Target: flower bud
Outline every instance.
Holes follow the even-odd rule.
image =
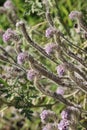
[[[62,87],[58,87],[56,91],[57,94],[64,95],[64,88]]]
[[[48,29],[47,27],[46,33],[46,37],[49,38],[53,36],[54,33],[55,35],[56,31],[54,28],[50,27]]]
[[[58,130],[69,130],[69,121],[67,119],[63,119],[63,121],[62,119],[58,125]]]
[[[14,8],[14,6],[11,0],[7,0],[4,4],[4,6],[3,4],[4,8],[9,9],[10,9],[10,10]]]
[[[62,119],[66,119],[69,120],[70,118],[70,110],[68,109],[64,110],[61,112],[61,115]]]
[[[57,66],[57,72],[59,76],[59,77],[63,76],[66,70],[66,68],[65,64],[59,64],[61,65]]]
[[[42,123],[46,123],[49,122],[50,118],[52,120],[55,120],[57,118],[55,113],[53,111],[49,110],[43,110],[41,114],[40,115],[40,116]]]
[[[24,52],[22,52],[18,54],[17,59],[17,63],[21,65],[22,64],[28,59],[28,53]]]
[[[39,75],[38,74],[38,72],[32,69],[30,69],[29,71],[28,69],[27,75],[27,79],[31,81],[34,80],[35,76]]]
[[[19,38],[18,37],[15,31],[14,31],[9,28],[10,29],[7,29],[3,35],[3,40],[4,42],[8,42],[13,40],[18,41]]]
[[[82,16],[82,13],[78,11],[73,11],[69,14],[69,18],[72,20],[73,20]]]
[[[57,46],[55,43],[49,43],[44,47],[46,48],[44,48],[46,53],[49,55],[55,50],[56,50]]]

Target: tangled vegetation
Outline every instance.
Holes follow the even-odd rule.
[[[86,130],[87,126],[87,23],[86,19],[87,15],[86,11],[87,3],[77,0],[75,3],[75,0],[58,0],[41,0],[43,1],[35,0],[27,0],[23,1],[19,0],[8,0],[2,2],[0,8],[0,19],[1,17],[0,26],[0,88],[0,129],[3,130],[53,130]]]

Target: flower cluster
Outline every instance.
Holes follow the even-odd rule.
[[[30,69],[29,71],[28,69],[27,75],[27,79],[31,81],[34,80],[35,76],[39,75],[38,74],[38,72],[32,69]]]
[[[14,7],[14,6],[11,0],[7,0],[4,4],[4,8],[9,9],[13,9]]]
[[[58,87],[56,91],[57,94],[64,95],[64,91],[65,92],[63,87]]]
[[[58,130],[69,130],[69,121],[65,119],[63,119],[63,121],[62,119],[58,125]]]
[[[22,52],[18,54],[17,59],[17,63],[21,65],[22,64],[28,59],[28,53],[26,52]]]
[[[56,31],[56,29],[55,31],[52,27],[48,27],[50,28],[47,28],[46,33],[46,37],[49,38],[53,36],[54,33],[55,35]]]
[[[8,42],[12,40],[18,41],[18,34],[17,36],[16,32],[9,28],[10,29],[7,29],[3,35],[3,40],[4,42]]]
[[[69,110],[70,109],[65,109],[67,110],[63,110],[61,114],[61,116],[62,120],[59,122],[58,126],[58,130],[68,130],[70,125],[70,114],[71,114]]]
[[[49,110],[43,110],[41,114],[40,115],[40,116],[42,123],[45,123],[49,121],[50,119],[53,120],[56,118],[56,115],[53,111]]]
[[[59,65],[58,65],[56,69],[57,69],[57,74],[58,72],[59,77],[63,76],[66,70],[66,65],[65,64],[61,64]]]
[[[49,55],[55,50],[56,50],[57,46],[55,43],[50,43],[46,44],[45,48],[44,48],[46,53]]]
[[[70,110],[68,109],[64,110],[63,110],[61,114],[62,119],[66,119],[69,120],[70,119],[69,115],[70,117]]]
[[[82,13],[78,11],[73,11],[69,14],[69,18],[73,20],[82,16]]]
[[[59,122],[58,126],[58,130],[68,130],[69,128],[70,127],[71,127],[78,122],[78,120],[80,113],[79,109],[74,107],[67,107],[66,109],[61,112],[61,116],[62,120]]]

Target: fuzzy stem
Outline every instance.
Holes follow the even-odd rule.
[[[45,49],[43,49],[36,43],[32,40],[28,34],[24,23],[21,25],[21,29],[23,34],[25,38],[31,46],[32,46],[40,52],[40,54],[41,54],[45,57],[49,59],[55,63],[58,64],[58,62],[53,58],[47,54],[44,50]]]

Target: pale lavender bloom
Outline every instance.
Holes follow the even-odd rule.
[[[63,87],[58,87],[56,91],[57,94],[64,95],[64,93],[65,91]]]
[[[43,128],[42,130],[58,130],[57,127],[57,125],[53,123],[47,123]]]
[[[48,27],[50,28],[47,28],[46,33],[46,37],[48,38],[52,37],[55,32],[55,31],[52,27]]]
[[[70,113],[71,112],[67,109],[65,110],[63,110],[61,114],[62,119],[69,119]]]
[[[28,59],[28,53],[24,52],[22,52],[18,54],[17,59],[17,63],[21,65],[22,64]]]
[[[58,65],[56,69],[57,69],[57,74],[58,72],[59,77],[63,76],[66,70],[65,64],[62,64]]]
[[[58,130],[69,130],[69,121],[65,119],[63,119],[63,121],[62,119],[58,125]]]
[[[27,75],[27,79],[31,81],[34,80],[35,76],[38,75],[38,72],[32,69],[30,69],[29,71],[28,69]]]
[[[42,123],[47,123],[45,122],[51,118],[54,118],[56,116],[54,112],[50,110],[43,110],[41,114],[40,115],[40,116]]]
[[[7,0],[4,4],[4,6],[6,9],[10,9],[14,8],[14,6],[11,0]]]
[[[14,31],[9,28],[10,29],[7,29],[3,35],[3,40],[4,42],[8,42],[12,40],[12,39],[17,40],[18,40],[18,37],[15,31]]]
[[[45,48],[44,48],[46,53],[49,55],[57,48],[57,45],[54,43],[49,43],[47,44],[46,44]]]
[[[82,16],[82,13],[78,11],[73,11],[69,14],[69,18],[72,19],[72,20]]]

